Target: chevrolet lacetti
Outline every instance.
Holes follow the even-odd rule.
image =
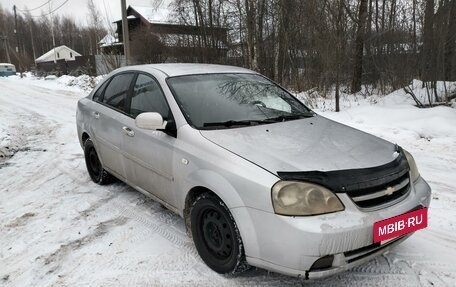
[[[181,216],[201,258],[213,270],[220,273],[236,273],[253,266],[308,279],[325,277],[363,263],[385,252],[406,239],[415,231],[426,227],[431,191],[424,179],[420,177],[413,157],[401,147],[371,135],[319,116],[284,89],[258,73],[238,67],[198,64],[156,64],[124,67],[111,73],[88,95],[77,103],[77,128],[89,175],[98,184],[107,184],[115,177],[162,204]]]

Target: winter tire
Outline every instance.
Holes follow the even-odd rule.
[[[193,239],[197,250],[200,256],[209,267],[216,272],[224,274],[229,273],[234,274],[248,269],[246,264],[243,246],[240,234],[236,224],[231,214],[226,206],[219,198],[212,194],[207,193],[198,197],[194,203],[191,212],[191,230]]]
[[[102,185],[108,184],[114,181],[113,176],[106,171],[102,166],[97,153],[94,144],[90,138],[84,142],[84,153],[86,165],[89,174],[92,180],[96,183]]]

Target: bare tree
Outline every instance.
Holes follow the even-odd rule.
[[[425,0],[425,14],[423,34],[423,42],[422,63],[423,63],[422,68],[422,76],[424,81],[430,81],[434,72],[435,61],[434,60],[434,53],[433,49],[434,43],[434,13],[435,5],[434,0]]]
[[[106,33],[106,29],[103,27],[101,14],[97,8],[92,0],[87,0],[87,7],[89,12],[88,17],[89,30],[90,40],[90,54],[96,54],[98,49],[98,44],[101,39]]]
[[[456,0],[451,0],[448,5],[450,6],[448,20],[448,26],[447,33],[445,39],[445,53],[444,60],[445,66],[444,71],[445,69],[445,74],[444,78],[448,81],[456,79],[456,19]]]
[[[353,70],[353,76],[351,88],[352,93],[360,92],[361,88],[363,68],[364,45],[367,15],[368,13],[367,6],[368,8],[368,0],[359,0],[359,8],[357,22],[357,29],[355,43],[354,61]]]

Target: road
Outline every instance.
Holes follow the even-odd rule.
[[[429,181],[435,194],[430,213],[430,225],[428,229],[418,232],[400,246],[366,264],[328,279],[311,282],[254,269],[236,277],[219,275],[210,270],[199,257],[191,240],[186,236],[182,219],[124,184],[118,183],[101,187],[91,182],[86,171],[82,152],[77,139],[75,123],[75,109],[77,101],[84,94],[76,88],[69,88],[43,80],[0,78],[0,150],[4,157],[0,161],[0,286],[228,286],[250,285],[269,286],[456,286],[456,184],[437,177]],[[423,167],[438,174],[440,162]]]

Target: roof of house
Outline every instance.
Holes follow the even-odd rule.
[[[98,43],[98,44],[103,45],[107,44],[111,44],[115,42],[116,42],[116,40],[115,36],[114,36],[110,34],[106,34]]]
[[[98,43],[99,47],[107,47],[119,45],[122,45],[123,43],[118,41],[118,38],[110,34],[106,34]]]
[[[74,56],[82,56],[82,55],[70,48],[64,45],[62,45],[58,47],[55,47],[55,49],[52,49],[36,59],[35,62],[42,62],[53,61],[54,59],[54,53],[58,53],[63,50],[70,50],[70,52],[72,52]]]
[[[170,9],[163,7],[157,7],[133,6],[131,5],[128,7],[134,10],[143,17],[150,23],[167,24],[175,24],[176,22],[171,20],[171,19],[170,15],[172,11]]]
[[[157,1],[155,5],[151,6],[129,5],[127,11],[132,9],[133,10],[147,21],[152,24],[180,24],[174,19],[172,19],[171,15],[173,11],[171,4],[174,0],[160,0],[162,1]],[[136,19],[135,15],[129,15],[126,17],[129,19]],[[122,20],[118,20],[114,22],[118,22]]]
[[[129,5],[127,9],[128,17],[127,15],[128,20],[142,18],[151,24],[157,24],[180,25],[184,25],[189,26],[196,25],[193,23],[193,19],[187,19],[188,24],[182,24],[178,19],[172,5],[172,0],[163,0],[153,7],[147,6]],[[227,28],[221,27],[212,27],[215,28],[223,29],[227,30]],[[121,19],[113,22],[116,23],[121,22],[123,20]]]

